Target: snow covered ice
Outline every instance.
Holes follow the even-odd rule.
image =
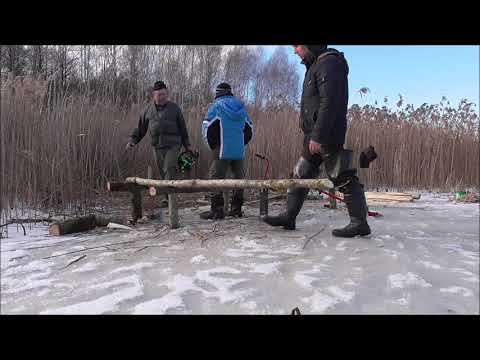
[[[13,225],[9,225],[9,238],[1,239],[1,314],[288,314],[297,306],[303,314],[479,314],[479,204],[456,204],[449,202],[446,195],[423,194],[421,199],[413,203],[382,203],[371,205],[371,209],[384,214],[383,218],[368,218],[373,234],[365,238],[341,239],[332,237],[331,229],[347,224],[348,216],[342,204],[337,210],[326,209],[320,200],[307,201],[297,220],[297,232],[270,227],[259,220],[257,207],[245,208],[248,217],[215,222],[199,220],[198,214],[202,209],[180,209],[182,227],[173,231],[161,224],[142,224],[133,231],[98,228],[91,232],[60,237],[49,237],[47,226],[37,225],[26,236]],[[275,214],[284,209],[283,201],[270,204],[269,212]],[[325,230],[309,241],[303,250],[304,241],[325,226]]]

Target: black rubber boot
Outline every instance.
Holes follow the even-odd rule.
[[[242,217],[243,215],[242,208],[243,202],[243,198],[235,194],[234,195],[232,198],[230,212],[229,210],[228,216],[237,217]]]
[[[300,188],[296,188],[289,192],[287,196],[287,210],[283,213],[276,216],[266,216],[262,218],[263,221],[270,225],[275,227],[279,226],[283,226],[287,230],[296,230],[296,225],[295,220],[299,213],[307,196],[309,189]]]
[[[361,236],[370,235],[371,230],[367,222],[367,206],[363,188],[358,181],[354,181],[351,185],[350,189],[344,195],[344,200],[347,207],[350,218],[350,223],[342,229],[335,229],[331,232],[333,236],[350,238],[358,235]]]
[[[224,210],[224,201],[222,193],[219,197],[219,195],[214,195],[211,200],[211,210],[200,214],[200,218],[204,219],[205,220],[211,219],[215,220],[218,219],[222,219],[225,217]]]

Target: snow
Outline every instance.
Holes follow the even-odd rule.
[[[411,203],[376,203],[369,208],[384,214],[383,218],[368,218],[373,234],[364,238],[340,239],[331,236],[331,229],[346,225],[348,218],[342,203],[337,210],[325,209],[322,201],[307,200],[298,218],[296,232],[270,227],[258,220],[258,208],[245,208],[246,217],[213,222],[199,220],[198,213],[202,210],[180,209],[180,215],[185,226],[174,231],[159,229],[152,224],[138,225],[133,232],[100,229],[76,236],[52,237],[48,235],[48,227],[39,224],[27,229],[27,237],[13,225],[9,226],[9,238],[1,238],[1,314],[290,314],[292,309],[298,306],[302,314],[447,314],[449,310],[459,314],[479,314],[479,204],[456,204],[449,202],[446,195],[422,194],[421,200]],[[114,245],[113,251],[102,248],[46,259],[55,254],[59,255],[93,246],[119,243],[133,239],[135,243]],[[207,239],[201,243],[191,232],[191,227],[207,235]],[[303,250],[304,241],[323,227],[323,231],[311,239],[307,247]],[[269,213],[274,214],[283,210],[284,204],[272,206]],[[85,259],[65,267],[80,255],[87,255]],[[218,231],[213,233],[214,223]]]
[[[195,264],[200,263],[204,263],[208,262],[208,261],[204,255],[197,255],[199,256],[195,256],[190,259],[190,263]]]
[[[466,297],[470,297],[473,296],[473,292],[469,289],[461,287],[455,286],[451,286],[453,287],[445,288],[440,288],[440,292],[456,294],[460,294]]]
[[[274,263],[261,264],[255,265],[252,271],[255,273],[258,273],[267,275],[273,273],[278,273],[278,266],[282,264],[279,262],[272,262]]]
[[[405,274],[395,274],[389,275],[388,279],[392,288],[402,288],[414,286],[427,287],[433,286],[427,282],[416,274],[409,272]]]

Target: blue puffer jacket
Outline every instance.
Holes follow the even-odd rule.
[[[254,128],[243,103],[232,95],[218,97],[209,108],[206,117],[203,121],[202,126],[202,132],[203,140],[212,151],[220,146],[219,155],[219,159],[231,160],[244,159],[245,155],[245,146],[252,140]]]

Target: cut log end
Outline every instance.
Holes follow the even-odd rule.
[[[150,188],[149,186],[149,195],[152,196],[152,197],[157,195],[157,191],[155,187],[151,186]]]
[[[60,226],[57,224],[53,224],[49,226],[49,235],[52,236],[60,236],[61,234]]]

